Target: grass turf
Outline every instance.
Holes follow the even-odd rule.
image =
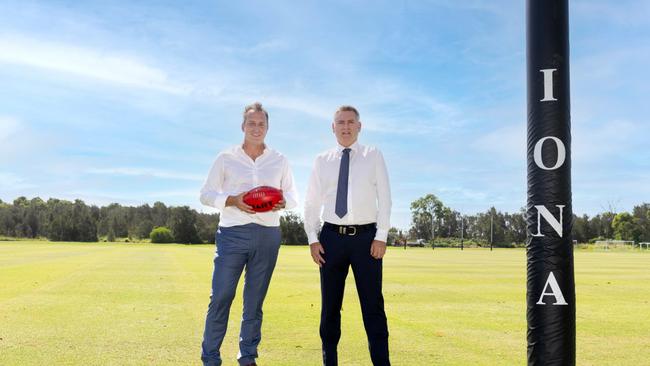
[[[0,242],[0,365],[200,365],[200,345],[211,279],[213,246],[21,242]],[[391,356],[394,365],[522,365],[526,363],[525,274],[525,251],[514,249],[485,250],[431,249],[412,249],[390,248],[384,262],[384,294],[389,321]],[[577,251],[575,255],[577,306],[577,365],[649,365],[646,350],[650,348],[650,252],[611,252]],[[264,309],[263,339],[259,349],[259,365],[319,365],[321,356],[318,329],[320,302],[318,272],[305,247],[285,247],[281,251]],[[356,290],[350,271],[342,313],[342,337],[339,348],[340,365],[370,365]],[[235,365],[241,305],[241,282],[231,313],[228,333],[222,347],[223,365]]]

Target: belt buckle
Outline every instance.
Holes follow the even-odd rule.
[[[357,228],[353,226],[339,226],[339,234],[342,235],[355,236],[357,232]],[[353,232],[350,233],[349,234],[348,229],[353,229]]]

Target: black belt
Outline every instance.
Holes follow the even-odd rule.
[[[375,229],[376,227],[376,223],[373,223],[361,225],[336,225],[328,222],[324,222],[323,229],[334,231],[341,235],[346,235],[353,236],[359,233]]]

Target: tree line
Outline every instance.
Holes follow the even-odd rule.
[[[151,206],[147,204],[135,207],[113,203],[107,206],[88,205],[82,200],[69,201],[52,198],[45,201],[38,197],[31,199],[19,196],[11,204],[0,201],[0,236],[19,238],[46,238],[53,241],[97,242],[101,239],[111,242],[119,238],[126,238],[126,241],[139,241],[149,239],[155,228],[164,228],[169,230],[172,240],[164,240],[188,244],[213,243],[220,216],[216,213],[210,214],[197,212],[187,206],[173,207],[157,201]],[[303,223],[299,215],[289,212],[280,218],[283,244],[307,244],[307,238],[302,228]]]
[[[100,240],[113,241],[118,238],[138,241],[148,239],[155,228],[162,227],[169,229],[175,243],[213,243],[215,230],[219,222],[219,214],[200,213],[186,206],[173,207],[157,201],[151,206],[147,204],[135,207],[113,203],[107,206],[88,205],[82,200],[69,201],[52,198],[45,201],[38,197],[31,199],[19,197],[11,204],[0,201],[0,236],[23,238],[46,238],[52,241],[70,241],[95,242]],[[411,226],[406,232],[392,227],[388,235],[390,245],[397,240],[413,240],[420,239],[445,243],[457,242],[460,238],[480,245],[509,246],[522,246],[526,240],[526,228],[525,209],[512,213],[499,211],[492,207],[485,212],[469,215],[465,215],[445,205],[432,193],[411,202]],[[650,203],[644,203],[634,207],[631,213],[606,211],[591,217],[587,215],[573,216],[573,238],[581,244],[603,239],[632,240],[636,242],[650,242]],[[287,212],[279,219],[283,244],[307,244],[307,237],[304,231],[302,217],[292,212]]]
[[[524,244],[527,236],[526,213],[524,208],[515,213],[501,212],[492,207],[485,212],[469,215],[463,215],[459,212],[445,205],[434,194],[428,194],[412,202],[410,207],[412,220],[411,226],[408,232],[404,233],[395,228],[391,229],[391,237],[402,239],[423,239],[427,241],[434,239],[447,240],[461,238],[461,227],[463,239],[473,241],[480,245],[491,243],[496,246],[520,246]],[[631,240],[638,242],[650,242],[650,203],[644,203],[634,207],[631,213],[625,212],[616,213],[609,211],[603,212],[591,217],[587,215],[578,216],[573,214],[573,239],[580,243],[586,243],[604,239]]]
[[[19,197],[10,204],[0,201],[0,235],[21,238],[46,238],[52,241],[65,241],[96,242],[101,237],[111,242],[118,238],[125,238],[133,240],[142,240],[148,238],[155,227],[168,227],[172,232],[177,243],[199,243],[213,241],[215,228],[219,221],[219,215],[200,213],[186,206],[170,207],[161,202],[156,202],[152,207],[147,204],[135,207],[125,206],[115,203],[101,207],[90,205],[78,199],[73,202],[54,198],[44,201],[38,197],[31,199]]]

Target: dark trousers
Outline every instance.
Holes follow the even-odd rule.
[[[374,228],[364,231],[358,232],[354,235],[340,234],[335,230],[325,226],[321,232],[319,240],[325,251],[324,256],[325,262],[320,270],[322,303],[321,308],[320,337],[322,341],[324,365],[329,366],[338,365],[337,354],[337,347],[341,334],[341,310],[346,278],[351,265],[353,271],[362,312],[364,325],[368,340],[370,353],[373,365],[378,366],[390,366],[388,347],[388,330],[382,291],[382,260],[374,259],[370,254],[370,248],[376,232]]]

